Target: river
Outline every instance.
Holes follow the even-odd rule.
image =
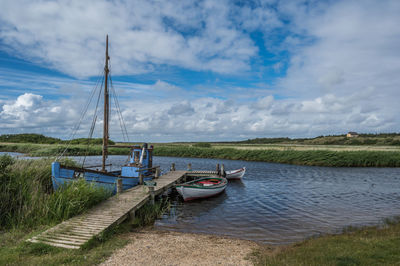
[[[303,166],[270,163],[229,160],[164,157],[154,157],[154,165],[160,165],[163,172],[168,171],[171,163],[175,163],[177,169],[186,169],[188,163],[192,163],[193,170],[214,170],[217,163],[223,163],[227,170],[236,169],[245,166],[247,170],[242,181],[230,181],[225,192],[216,197],[184,203],[176,191],[169,194],[172,206],[170,210],[154,223],[157,229],[187,232],[215,234],[228,236],[251,240],[267,244],[286,244],[327,233],[339,233],[344,228],[350,226],[378,225],[383,223],[384,219],[400,215],[400,168],[343,168]],[[121,165],[126,161],[126,156],[110,156],[108,160],[117,165]],[[91,156],[86,159],[87,164],[99,163],[101,156]]]

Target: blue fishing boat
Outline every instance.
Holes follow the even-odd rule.
[[[82,178],[99,186],[106,187],[116,193],[118,179],[122,180],[122,188],[125,190],[133,187],[144,181],[147,181],[152,179],[156,167],[153,167],[153,146],[148,146],[146,143],[141,146],[131,146],[109,145],[109,125],[110,109],[109,76],[109,62],[110,58],[108,52],[108,35],[106,38],[106,57],[104,71],[104,112],[103,135],[102,158],[102,164],[95,166],[89,166],[75,167],[63,165],[57,160],[52,163],[52,181],[54,190],[58,189],[68,182]],[[107,171],[106,166],[111,166],[106,164],[109,147],[115,147],[130,148],[130,153],[128,162],[122,166],[120,170],[111,170]],[[92,125],[91,133],[92,135],[94,126]],[[102,91],[99,90],[99,97]],[[95,123],[95,116],[93,124]],[[95,169],[100,167],[102,169]]]

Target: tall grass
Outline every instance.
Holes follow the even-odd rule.
[[[399,265],[400,259],[400,240],[399,236],[400,232],[400,225],[399,220],[392,220],[384,228],[374,227],[369,227],[357,229],[337,235],[327,235],[322,237],[309,239],[299,243],[284,247],[276,247],[262,248],[255,253],[255,264],[258,265]]]
[[[101,188],[95,187],[83,180],[71,183],[53,193],[51,178],[51,160],[47,159],[35,160],[17,160],[6,155],[0,157],[0,230],[6,228],[32,228],[39,225],[55,223],[73,216],[84,211],[99,202],[110,196],[111,192]]]
[[[400,152],[386,151],[342,151],[312,150],[305,151],[295,150],[242,150],[231,148],[204,148],[176,146],[158,146],[155,150],[155,155],[160,156],[190,157],[205,158],[214,158],[240,160],[255,161],[295,164],[299,165],[322,166],[347,167],[400,167]]]
[[[99,145],[88,146],[86,145],[69,145],[69,146],[62,144],[44,144],[22,143],[0,143],[0,151],[15,152],[23,153],[32,156],[36,156],[40,157],[47,156],[57,156],[65,151],[64,155],[70,156],[97,155],[102,155],[102,147]],[[129,155],[129,149],[123,148],[109,148],[109,155]]]

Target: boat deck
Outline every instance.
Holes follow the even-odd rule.
[[[104,201],[82,214],[69,219],[45,231],[40,234],[29,239],[26,241],[37,243],[44,243],[53,246],[74,249],[78,249],[91,239],[97,236],[112,226],[121,223],[130,215],[134,216],[134,212],[142,206],[151,198],[148,187],[143,185],[139,185],[115,195]],[[172,171],[153,180],[157,183],[154,189],[155,195],[159,195],[175,184],[181,181],[185,176],[188,171]]]

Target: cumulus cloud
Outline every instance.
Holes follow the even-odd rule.
[[[99,64],[104,60],[97,55],[103,54],[106,33],[110,34],[111,42],[110,52],[113,59],[113,70],[115,74],[134,74],[150,72],[159,65],[166,64],[197,70],[209,70],[221,73],[234,73],[240,71],[249,70],[249,59],[256,54],[258,49],[249,36],[236,28],[230,17],[231,9],[227,1],[150,1],[144,0],[132,1],[31,1],[19,0],[17,1],[3,1],[0,13],[0,37],[3,42],[13,53],[36,62],[44,63],[72,76],[83,77],[98,75]]]
[[[180,103],[172,106],[168,111],[167,113],[170,115],[176,116],[180,115],[185,116],[189,116],[193,114],[194,114],[195,110],[194,109],[189,102],[183,102],[185,103]]]
[[[388,132],[399,131],[398,100],[400,96],[400,16],[400,3],[396,1],[330,1],[309,3],[309,1],[256,1],[251,4],[235,4],[230,1],[155,1],[115,2],[103,1],[89,2],[5,1],[0,12],[0,37],[8,52],[35,62],[44,62],[48,66],[77,77],[95,76],[104,61],[95,59],[103,52],[105,30],[112,36],[111,48],[113,73],[126,75],[156,71],[159,66],[172,66],[190,70],[202,71],[208,80],[193,88],[156,77],[152,82],[114,82],[115,87],[121,89],[121,108],[130,134],[138,141],[225,140],[268,136],[309,137],[326,134],[344,133],[349,130],[364,132]],[[0,126],[9,130],[20,129],[25,132],[31,129],[60,136],[66,131],[62,124],[77,122],[82,103],[75,100],[83,96],[81,91],[65,84],[70,81],[45,79],[46,91],[38,80],[23,77],[26,87],[33,86],[26,94],[16,90],[20,77],[11,78],[0,71],[0,86],[10,91],[12,97],[0,96]],[[261,67],[269,67],[273,74],[266,79],[245,76],[245,72],[258,68],[260,54],[267,53],[283,60]],[[244,77],[254,81],[238,86],[230,77]],[[218,78],[229,76],[223,83],[212,82],[208,71],[215,72]],[[74,80],[77,89],[84,85],[85,93],[90,82]],[[117,140],[118,119],[112,119],[112,128]],[[257,45],[252,33],[264,39],[264,45]]]
[[[13,101],[10,101],[4,104],[0,113],[0,126],[5,133],[36,132],[41,133],[46,132],[47,134],[58,135],[58,136],[67,129],[69,134],[72,132],[71,128],[79,117],[78,104],[64,101],[56,102],[46,101],[43,96],[30,93],[25,93]]]

